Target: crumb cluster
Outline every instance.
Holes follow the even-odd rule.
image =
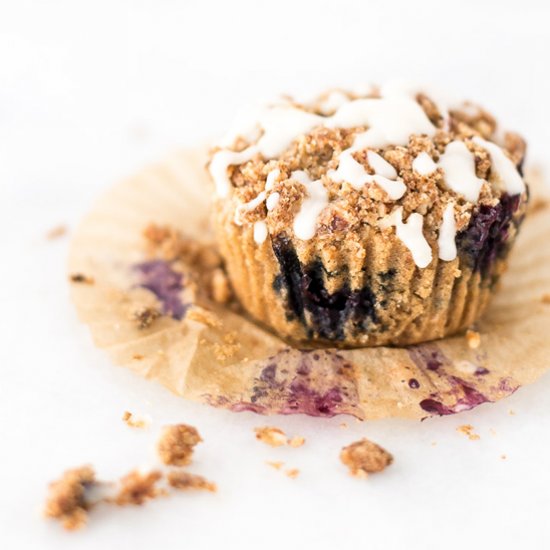
[[[364,478],[370,474],[380,472],[393,463],[393,456],[383,448],[365,438],[359,441],[353,443],[343,448],[340,454],[340,461],[349,468],[351,475]]]
[[[203,441],[198,432],[194,427],[185,424],[169,425],[164,428],[160,439],[158,443],[158,453],[163,463],[167,465],[182,466],[188,465],[191,462],[194,448],[199,442]]]
[[[264,426],[255,428],[256,439],[270,446],[275,447],[286,445],[294,448],[301,447],[305,442],[305,438],[301,436],[295,436],[291,438],[287,438],[285,432],[278,427]]]

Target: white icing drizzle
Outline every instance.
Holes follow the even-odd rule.
[[[422,152],[417,155],[413,161],[412,166],[413,171],[422,176],[427,176],[432,174],[437,170],[437,166],[429,154],[425,152]]]
[[[235,221],[238,225],[242,225],[241,217],[243,213],[249,211],[253,210],[259,206],[266,198],[266,192],[262,191],[253,199],[245,203],[238,205],[235,212]]]
[[[455,192],[460,194],[473,203],[477,202],[482,185],[484,181],[476,176],[475,161],[475,157],[468,149],[464,142],[456,140],[449,143],[439,161],[438,166],[442,168],[444,172],[444,181],[447,186]]]
[[[254,241],[258,244],[263,243],[266,239],[268,234],[268,230],[265,221],[255,221],[253,228],[253,233]]]
[[[446,261],[451,261],[455,259],[457,255],[457,251],[455,239],[456,237],[456,224],[454,212],[454,203],[450,202],[446,207],[443,214],[443,218],[438,237],[438,244],[439,250],[438,255],[439,259]]]
[[[280,174],[280,170],[276,168],[276,169],[271,170],[268,174],[266,180],[265,189],[266,191],[270,191],[273,187],[276,181]]]
[[[368,150],[367,153],[367,159],[370,166],[374,169],[375,173],[380,175],[385,178],[393,180],[397,179],[398,175],[394,167],[381,156],[374,151]]]
[[[383,227],[396,226],[396,235],[408,249],[411,253],[415,264],[420,268],[424,268],[429,265],[432,259],[432,252],[431,248],[423,234],[423,215],[416,213],[412,213],[406,222],[402,222],[402,207],[398,207],[395,211],[381,221],[380,226]]]
[[[266,206],[268,211],[272,211],[277,205],[279,201],[281,195],[277,192],[275,192],[270,194],[267,198],[266,202]]]
[[[319,109],[323,114],[327,115],[333,113],[345,103],[349,103],[350,99],[346,94],[339,90],[333,90],[323,99],[319,105]]]
[[[294,220],[293,227],[295,236],[299,239],[304,240],[310,240],[315,234],[318,214],[328,205],[328,194],[321,180],[312,181],[306,171],[300,171],[291,172],[291,177],[306,186],[307,194],[302,203],[300,210]]]
[[[231,188],[231,184],[227,172],[229,166],[242,164],[252,159],[258,151],[257,146],[251,146],[241,152],[235,152],[227,150],[223,150],[216,153],[213,157],[210,164],[209,169],[215,183],[217,193],[220,198],[224,198],[228,196]]]
[[[487,141],[479,137],[475,137],[471,140],[485,149],[490,154],[493,168],[505,189],[510,195],[521,194],[525,189],[525,185],[523,180],[516,167],[512,161],[498,145]]]

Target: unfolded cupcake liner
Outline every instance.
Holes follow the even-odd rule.
[[[170,261],[149,258],[142,236],[144,228],[150,224],[168,225],[199,242],[211,242],[210,215],[211,185],[205,169],[206,153],[202,148],[178,153],[110,189],[82,222],[73,239],[69,259],[72,296],[80,318],[89,326],[95,344],[106,350],[115,363],[163,384],[181,397],[236,411],[249,410],[264,414],[303,413],[318,416],[350,414],[362,419],[393,417],[416,418],[457,413],[508,396],[523,385],[533,382],[550,367],[550,345],[545,330],[550,320],[550,271],[550,218],[542,198],[541,186],[528,177],[534,196],[533,207],[523,226],[499,291],[476,328],[481,336],[480,345],[462,335],[408,347],[383,347],[342,350],[333,348],[305,349],[292,346],[232,308],[205,303],[191,283],[192,275],[175,271]],[[136,311],[145,311],[154,304],[163,314],[136,324]],[[208,310],[203,317],[189,312]],[[250,292],[262,292],[262,288],[251,286]]]

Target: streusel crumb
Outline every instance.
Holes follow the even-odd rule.
[[[153,499],[165,494],[165,491],[157,487],[158,482],[163,478],[162,473],[156,470],[146,473],[135,470],[120,479],[120,487],[116,496],[112,499],[114,503],[121,506],[128,505],[141,505],[148,500]]]
[[[366,478],[368,474],[382,471],[393,462],[393,456],[383,448],[365,438],[359,441],[353,443],[343,448],[340,454],[340,461],[349,468],[351,475],[362,478]]]
[[[158,453],[163,463],[167,465],[180,466],[185,466],[191,462],[194,448],[202,439],[195,427],[184,424],[165,426],[158,444]]]
[[[132,316],[133,320],[136,322],[138,329],[143,330],[150,327],[154,322],[157,319],[162,315],[160,310],[156,307],[144,306],[133,311]]]
[[[480,346],[481,342],[481,337],[480,333],[474,330],[470,329],[468,329],[465,334],[466,338],[469,348],[473,349],[477,349]]]
[[[71,282],[76,283],[80,283],[84,284],[93,285],[95,282],[94,278],[81,273],[74,273],[76,274],[71,274],[70,277]]]
[[[145,428],[150,425],[150,420],[148,417],[142,416],[137,415],[128,411],[125,411],[121,419],[130,427],[135,428]]]
[[[173,470],[167,474],[167,480],[169,485],[174,488],[181,490],[190,490],[188,489],[205,490],[211,492],[216,492],[217,488],[216,484],[205,479],[204,477],[179,470]]]
[[[294,448],[301,447],[305,442],[305,438],[301,436],[294,436],[287,441],[288,445]]]
[[[273,447],[276,447],[284,445],[288,442],[285,433],[281,429],[274,427],[265,426],[261,427],[255,428],[256,438],[257,439],[262,442]]]
[[[46,502],[44,513],[48,517],[60,520],[64,528],[68,530],[74,530],[79,529],[85,525],[87,520],[87,513],[91,504],[86,499],[86,490],[96,483],[95,474],[94,470],[89,466],[85,466],[75,469],[67,470],[60,479],[51,483],[49,487],[49,493]]]
[[[466,424],[458,427],[457,426],[457,431],[458,431],[464,434],[471,440],[479,440],[480,436],[479,435],[474,433],[474,428],[472,425]]]

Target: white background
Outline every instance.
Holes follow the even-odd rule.
[[[361,423],[349,418],[347,430],[338,426],[344,419],[276,418],[268,421],[308,439],[302,449],[269,449],[254,440],[252,429],[266,421],[249,413],[234,414],[183,401],[161,388],[114,366],[94,346],[69,303],[65,269],[67,237],[50,243],[43,237],[49,228],[63,222],[72,230],[100,193],[119,179],[172,150],[221,134],[238,108],[251,101],[285,91],[305,93],[331,85],[384,81],[398,76],[436,84],[487,105],[511,128],[519,129],[530,141],[530,161],[545,164],[550,141],[548,56],[550,12],[543,2],[417,1],[214,2],[151,0],[0,1],[0,467],[0,549],[122,548],[335,548],[350,547],[380,549],[545,548],[550,547],[550,380],[548,376],[506,400],[461,415],[417,423],[393,420]],[[47,483],[70,466],[91,462],[103,478],[117,477],[137,465],[155,465],[154,443],[161,425],[182,420],[197,426],[205,438],[192,469],[219,482],[219,494],[183,494],[136,509],[100,509],[92,514],[89,529],[70,535],[39,517]],[[336,458],[341,446],[366,435],[395,453],[395,465],[366,481],[351,479]],[[119,419],[124,409],[152,415],[153,425],[145,432],[130,429]],[[302,471],[294,481],[265,465],[265,460],[281,460]],[[470,422],[482,439],[472,442],[455,429]]]

